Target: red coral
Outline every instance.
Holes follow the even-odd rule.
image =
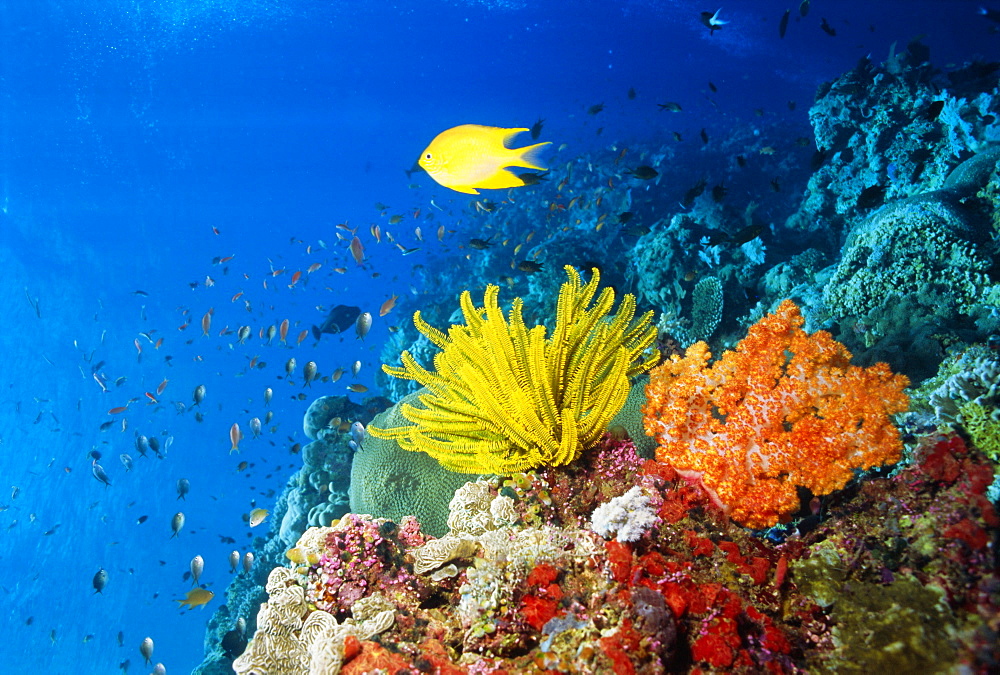
[[[949,436],[938,441],[931,452],[925,458],[923,464],[924,471],[933,479],[950,485],[958,478],[961,472],[961,468],[956,455],[965,454],[965,444],[959,436]]]
[[[693,556],[700,556],[698,555],[710,556],[714,549],[712,541],[708,539],[698,536],[697,533],[691,530],[686,530],[684,533],[686,539],[686,543],[691,547]]]
[[[635,673],[635,667],[629,657],[629,653],[637,653],[640,647],[641,637],[633,627],[630,619],[625,618],[616,633],[601,638],[599,643],[606,656],[612,661],[614,675],[630,675]]]
[[[856,470],[898,460],[902,443],[888,416],[906,409],[908,401],[903,391],[909,380],[891,372],[885,363],[863,368],[850,366],[851,354],[825,330],[809,335],[802,328],[804,321],[795,304],[786,299],[774,314],[763,317],[737,346],[709,367],[710,353],[703,341],[690,346],[683,358],[674,357],[652,371],[644,411],[646,432],[658,438],[657,459],[688,475],[700,475],[706,489],[726,506],[734,520],[748,527],[771,526],[800,506],[796,486],[803,486],[820,496],[845,486]]]
[[[533,595],[526,595],[522,601],[522,616],[535,630],[540,631],[547,622],[556,616],[558,608],[558,602],[553,599],[540,597]]]
[[[536,565],[536,566],[529,575],[526,582],[530,586],[546,586],[554,582],[557,578],[559,574],[558,570],[552,566],[544,563]]]
[[[962,541],[973,550],[978,550],[984,548],[989,541],[989,535],[984,529],[970,519],[964,519],[945,530],[944,535],[949,538],[958,539]]]
[[[702,661],[716,668],[724,668],[733,664],[736,655],[734,650],[740,648],[741,640],[737,631],[737,625],[734,619],[721,618],[710,622],[709,631],[698,637],[691,646],[692,658],[697,661]]]
[[[410,661],[401,654],[394,654],[378,643],[364,640],[360,653],[343,665],[340,672],[346,675],[360,675],[378,670],[385,672],[396,672],[402,669],[406,669]]]
[[[613,578],[620,583],[624,583],[629,580],[631,574],[632,554],[631,548],[626,544],[612,540],[605,543],[609,565]]]

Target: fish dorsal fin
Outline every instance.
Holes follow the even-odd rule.
[[[493,133],[501,140],[502,144],[506,147],[512,142],[515,137],[521,133],[529,132],[530,128],[517,128],[509,129],[484,127],[484,129],[488,129]]]

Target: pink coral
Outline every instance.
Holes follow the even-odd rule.
[[[383,519],[373,521],[354,514],[346,514],[335,530],[328,535],[326,542],[327,550],[321,557],[317,567],[316,582],[307,589],[307,599],[319,608],[339,616],[344,615],[353,603],[377,589],[391,597],[414,598],[419,594],[419,583],[404,561],[406,548],[424,543],[426,537],[420,533],[416,520],[411,517],[404,518],[399,525]]]

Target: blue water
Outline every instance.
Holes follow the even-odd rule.
[[[411,274],[451,244],[433,235],[441,223],[467,239],[460,219],[430,205],[460,209],[469,199],[405,172],[438,131],[466,122],[512,127],[546,120],[541,140],[567,145],[560,157],[633,142],[666,142],[675,130],[694,140],[702,127],[715,139],[735,125],[766,125],[791,137],[810,136],[807,112],[817,85],[848,70],[865,54],[877,61],[922,33],[937,65],[998,58],[996,25],[977,14],[977,2],[813,1],[808,17],[799,19],[796,2],[727,1],[720,16],[730,22],[711,36],[697,15],[716,6],[652,0],[616,2],[318,2],[274,0],[16,0],[0,5],[0,260],[3,327],[0,338],[0,611],[5,616],[2,672],[115,672],[126,658],[140,671],[139,643],[149,635],[169,672],[187,672],[201,661],[205,623],[230,582],[228,551],[250,549],[252,538],[241,517],[255,505],[267,508],[301,461],[288,447],[305,441],[300,420],[311,399],[322,393],[346,394],[349,381],[372,387],[387,330],[421,306],[420,276]],[[377,314],[366,341],[350,332],[295,344],[298,334],[342,302]],[[283,379],[285,361],[294,356],[301,365],[314,359],[323,374],[361,359],[361,375],[307,389]],[[197,553],[207,561],[202,581],[218,595],[208,609],[180,611],[176,602],[192,585],[182,577]],[[274,387],[272,430],[230,454],[229,426],[266,414],[261,395]],[[134,433],[175,438],[164,459],[138,457]],[[352,260],[338,222],[359,230],[370,258],[362,268]],[[288,345],[262,344],[257,330],[290,320]],[[377,221],[415,254],[405,257],[390,243],[375,244],[368,227]],[[97,450],[113,485],[103,486],[91,474],[91,450]],[[200,423],[188,407],[199,383],[208,388]],[[179,510],[188,518],[181,536],[171,539],[170,518]],[[399,309],[380,319],[377,308],[392,295],[401,296]],[[103,594],[94,594],[91,578],[102,567],[110,576]],[[794,10],[785,39],[778,39],[778,22],[787,6]],[[90,372],[102,360],[110,391],[105,394]],[[289,289],[291,274],[314,263],[323,265]],[[683,113],[660,113],[655,103],[682,102]],[[232,332],[244,324],[254,335],[242,346]],[[189,478],[191,493],[178,502],[175,484]],[[201,318],[214,309],[209,336],[202,337]],[[127,473],[117,457],[131,453],[136,467]],[[169,381],[155,405],[144,395]],[[834,38],[819,30],[821,17],[838,31]],[[407,217],[397,227],[385,224],[396,213]],[[107,413],[135,398],[125,414]],[[266,367],[248,369],[255,355]],[[599,116],[586,111],[603,102]]]

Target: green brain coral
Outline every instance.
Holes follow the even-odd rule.
[[[382,439],[369,435],[364,440],[359,451],[353,456],[349,492],[351,512],[398,521],[409,514],[415,516],[426,533],[440,537],[448,531],[449,504],[456,490],[467,482],[476,480],[477,474],[458,473],[446,470],[433,458],[422,452],[405,452],[393,439]],[[402,399],[399,404],[377,415],[369,426],[396,426],[407,423],[400,413],[400,405],[415,404],[419,395],[427,392],[421,390]]]

